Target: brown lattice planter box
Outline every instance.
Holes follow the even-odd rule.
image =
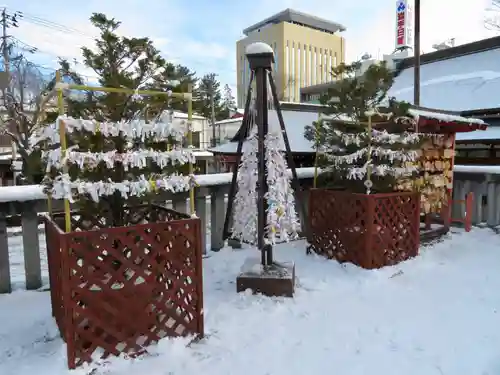
[[[389,265],[393,265],[417,255],[419,246],[420,198],[417,193],[360,194],[326,189],[311,189],[309,201],[309,217],[310,231],[308,241],[310,250],[341,262],[350,262],[367,269],[379,268]]]
[[[200,219],[155,205],[124,209],[124,221],[128,226],[108,228],[106,214],[102,217],[76,212],[72,212],[72,232],[64,234],[64,214],[56,214],[51,218],[47,217],[45,226],[51,290],[52,312],[67,347],[68,367],[74,368],[92,360],[98,354],[102,359],[112,355],[126,354],[132,356],[146,352],[147,346],[165,337],[171,337],[191,335],[203,336],[203,310],[201,224]]]

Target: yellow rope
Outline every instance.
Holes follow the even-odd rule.
[[[65,125],[63,120],[59,120],[59,131],[61,151],[61,162],[63,161],[66,155],[67,145],[66,138]],[[70,204],[68,200],[64,199],[65,225],[65,232],[71,232],[71,223]],[[57,93],[57,99],[59,115],[64,115],[63,87],[56,87]],[[56,85],[62,82],[61,72],[57,70],[56,75]],[[63,174],[68,172],[66,164],[64,162],[63,167]]]
[[[315,144],[315,154],[314,167],[314,171],[313,188],[317,188],[318,168],[319,148],[319,133],[320,119],[320,115],[318,112],[318,118],[315,127]]]
[[[192,146],[193,137],[192,130],[192,116],[193,112],[192,93],[192,87],[190,84],[188,93],[175,93],[170,91],[166,92],[162,91],[138,90],[124,88],[120,88],[67,84],[59,86],[58,84],[62,83],[61,71],[56,71],[56,88],[57,94],[59,115],[64,115],[63,89],[104,92],[113,93],[123,93],[143,95],[167,95],[171,97],[187,100],[188,108],[188,147]],[[61,157],[64,159],[67,148],[64,122],[59,120],[59,131],[61,142]],[[71,232],[71,227],[70,204],[66,198],[64,201],[65,219],[65,224],[66,232]],[[194,184],[192,184],[189,191],[190,203],[190,209],[191,215],[195,215],[194,190]],[[189,173],[191,176],[194,172],[194,165],[190,161],[189,166]],[[50,213],[52,209],[51,198],[49,193],[48,198],[48,207]],[[63,167],[63,172],[67,174],[67,167]],[[99,124],[97,124],[97,131],[99,131]],[[170,150],[170,145],[167,145],[167,149]]]
[[[188,102],[188,140],[188,147],[191,148],[193,139],[192,128],[192,114],[193,110],[192,105],[192,87],[190,84],[188,91],[189,95]],[[189,193],[190,209],[190,213],[192,216],[196,214],[195,209],[195,203],[194,201],[195,197],[194,186],[192,183],[191,185]],[[194,172],[194,166],[192,162],[189,162],[189,175],[192,176]]]

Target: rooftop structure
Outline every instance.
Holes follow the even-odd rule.
[[[289,8],[265,19],[243,30],[243,32],[247,37],[252,32],[257,30],[270,24],[278,24],[282,22],[288,22],[304,26],[324,32],[332,33],[341,32],[346,30],[345,26],[331,21],[307,14]]]

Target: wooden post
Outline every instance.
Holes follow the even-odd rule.
[[[38,217],[33,202],[27,202],[22,204],[22,211],[21,215],[22,225],[22,231],[24,254],[24,259],[26,282],[26,290],[32,290],[39,289],[42,285],[41,273],[40,254],[38,232]]]
[[[6,218],[6,210],[9,204],[4,204],[0,206],[0,294],[6,293],[10,293],[12,291],[11,287],[10,264],[9,258],[8,237]]]

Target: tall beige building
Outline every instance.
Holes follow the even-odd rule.
[[[250,71],[245,54],[245,49],[248,44],[258,41],[265,42],[273,48],[276,61],[273,68],[280,100],[294,102],[300,102],[300,88],[332,81],[331,68],[345,61],[345,39],[337,33],[347,30],[342,25],[290,9],[281,12],[243,30],[245,37],[237,42],[237,101],[240,108],[244,106],[250,75]]]

